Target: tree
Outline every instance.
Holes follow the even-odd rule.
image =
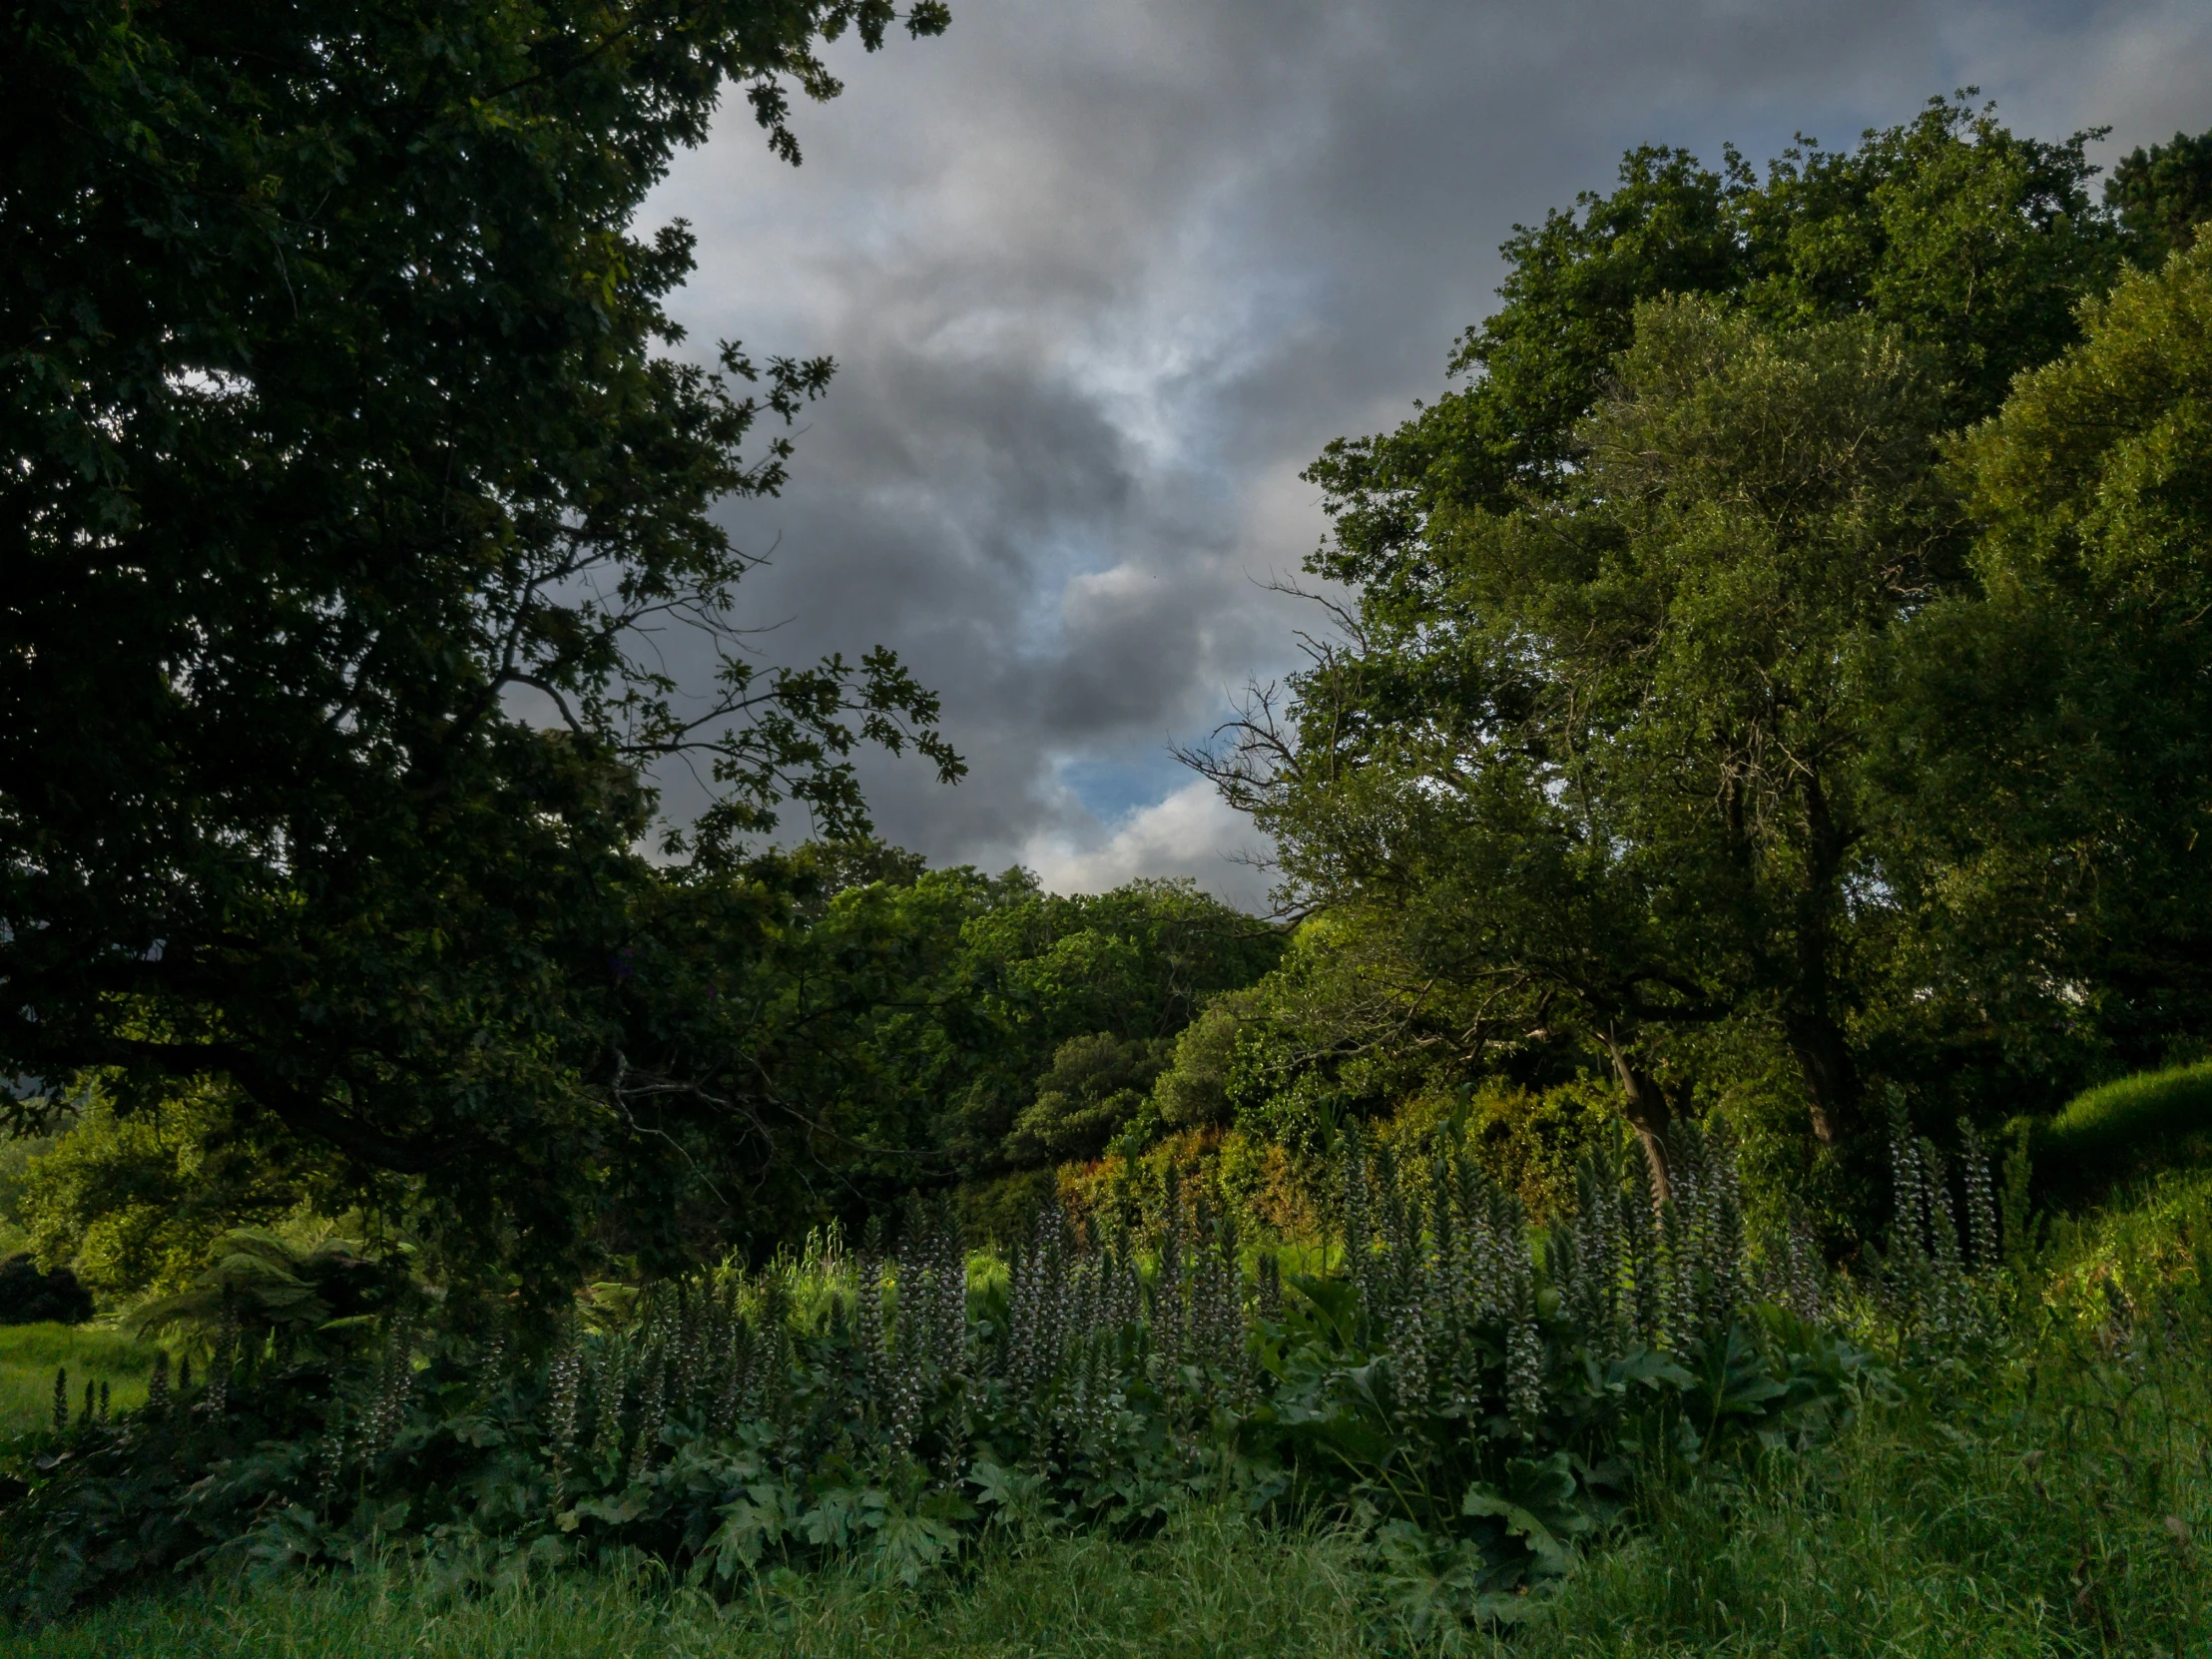
[[[2212,251],[2200,244],[2083,308],[2083,342],[2017,382],[2002,411],[1958,440],[1953,465],[1976,526],[1976,589],[1936,605],[1900,647],[1886,703],[1887,878],[1923,930],[1922,998],[1952,1009],[1962,1027],[1999,1031],[2026,1071],[2078,1082],[2082,1066],[2151,1064],[2212,1034]]]
[[[1643,146],[1626,154],[1612,194],[1587,193],[1501,245],[1508,268],[1497,310],[1463,336],[1448,371],[1470,377],[1389,434],[1334,441],[1306,475],[1327,490],[1334,535],[1315,567],[1329,578],[1420,603],[1430,514],[1480,505],[1495,510],[1571,489],[1578,458],[1573,433],[1602,395],[1613,357],[1631,343],[1636,305],[1671,293],[1724,296],[1779,327],[1846,315],[1870,315],[1930,358],[1948,425],[1987,415],[2017,370],[2044,361],[2076,337],[2074,304],[2107,284],[2120,259],[2120,238],[2089,197],[2088,132],[2055,144],[2016,136],[1964,96],[1932,102],[1917,120],[1865,136],[1857,151],[1832,152],[1805,138],[1770,165],[1763,183],[1732,149],[1716,172],[1683,151]]]
[[[926,1139],[942,1166],[971,1181],[1090,1152],[1125,1124],[1165,1062],[1170,1044],[1212,996],[1251,984],[1276,964],[1284,946],[1282,931],[1211,897],[1187,881],[1140,879],[1103,894],[1062,895],[1000,889],[1001,900],[977,906],[960,924],[957,953],[927,995],[888,1005],[867,1045],[903,1094],[930,1103]]]
[[[2170,254],[2194,247],[2201,225],[2212,216],[2212,132],[2192,137],[2177,132],[2170,144],[2138,148],[2117,164],[2105,187],[2105,203],[2128,235],[2133,257],[2143,268],[2157,270]]]
[[[1017,1119],[1005,1145],[1010,1163],[1031,1167],[1099,1156],[1109,1141],[1135,1117],[1172,1056],[1173,1038],[1123,1039],[1101,1032],[1070,1039],[1054,1051],[1051,1065],[1037,1081],[1035,1098]]]
[[[51,1269],[70,1269],[86,1288],[111,1306],[150,1291],[179,1290],[201,1270],[213,1243],[239,1225],[275,1226],[318,1198],[330,1206],[335,1197],[326,1183],[302,1182],[255,1136],[221,1086],[205,1086],[124,1117],[97,1096],[84,1101],[66,1130],[14,1182],[9,1209],[35,1254]]]
[[[634,850],[655,817],[641,768],[689,755],[722,790],[689,837],[685,900],[720,881],[734,911],[752,906],[739,845],[795,797],[831,830],[865,826],[849,759],[859,742],[918,748],[949,779],[960,765],[934,732],[936,704],[886,653],[764,672],[738,647],[732,592],[747,563],[710,516],[718,499],[777,489],[788,442],[745,448],[761,418],[789,419],[828,382],[828,362],[755,361],[726,343],[712,372],[666,354],[682,337],[662,305],[693,265],[685,227],[638,236],[632,220],[678,146],[700,142],[725,84],[742,85],[773,146],[796,162],[787,90],[837,91],[814,47],[853,29],[872,50],[894,18],[887,0],[679,0],[636,6],[429,0],[390,5],[49,3],[11,12],[0,197],[0,517],[8,579],[0,616],[0,1068],[28,1079],[7,1107],[18,1129],[51,1115],[69,1079],[96,1072],[117,1108],[220,1082],[288,1158],[333,1163],[365,1189],[394,1182],[474,1254],[561,1261],[590,1219],[577,1196],[622,1148],[652,1157],[617,1088],[641,1018],[632,947],[669,914],[668,880]],[[693,707],[654,664],[655,630],[691,624],[724,644],[719,696]],[[942,7],[923,0],[905,20],[916,35],[943,28]]]
[[[1934,433],[1992,411],[2012,378],[2077,338],[2076,303],[2112,279],[2127,235],[2089,199],[2088,132],[2056,144],[2017,137],[1961,95],[1840,153],[1803,139],[1758,177],[1733,150],[1715,172],[1680,150],[1631,151],[1616,188],[1514,233],[1498,310],[1466,334],[1450,368],[1470,378],[1390,433],[1333,443],[1306,476],[1326,489],[1332,534],[1307,569],[1349,591],[1308,672],[1254,701],[1227,749],[1192,758],[1280,833],[1292,902],[1327,904],[1393,941],[1371,952],[1400,1003],[1437,1010],[1468,1052],[1560,1042],[1602,1055],[1652,1148],[1695,1078],[1694,1049],[1766,1030],[1795,1058],[1815,1139],[1834,1146],[1862,1115],[1862,1017],[1893,923],[1868,838],[1861,771],[1872,735],[1863,685],[1879,639],[1939,595],[1970,584],[1943,506]]]
[[[1477,995],[1477,1039],[1579,1037],[1609,1058],[1630,1120],[1660,1167],[1670,1106],[1652,1070],[1668,1031],[1745,1018],[1771,1025],[1799,1063],[1816,1138],[1834,1145],[1855,1125],[1859,1091],[1847,1029],[1854,974],[1846,895],[1865,869],[1858,775],[1866,729],[1860,666],[1873,643],[1949,579],[1955,562],[1942,494],[1929,482],[1938,392],[1893,331],[1856,317],[1781,333],[1706,300],[1642,304],[1612,392],[1574,433],[1579,463],[1570,487],[1502,514],[1480,506],[1429,515],[1426,599],[1415,614],[1388,600],[1345,612],[1345,643],[1325,646],[1295,683],[1295,726],[1248,720],[1235,747],[1205,764],[1281,845],[1284,868],[1305,902],[1351,909],[1390,933],[1419,974]]]
[[[585,1201],[619,1231],[635,1215],[687,1233],[693,1257],[736,1246],[759,1251],[834,1215],[855,1223],[912,1193],[992,1180],[1091,1152],[1134,1113],[1178,1033],[1213,995],[1250,984],[1279,960],[1282,932],[1179,881],[1140,880],[1103,894],[1047,895],[1024,870],[989,877],[967,867],[925,869],[893,849],[844,843],[758,859],[742,880],[697,877],[668,887],[661,919],[640,928],[623,993],[626,1132],[647,1143],[622,1155]],[[711,1174],[718,1194],[684,1172]]]

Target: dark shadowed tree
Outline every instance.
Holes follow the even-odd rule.
[[[643,768],[688,755],[720,790],[692,832],[668,839],[750,939],[775,925],[734,871],[738,845],[794,797],[830,830],[864,826],[849,759],[858,743],[918,748],[949,778],[959,765],[934,733],[935,702],[887,654],[765,670],[739,647],[732,592],[747,563],[710,516],[718,499],[776,490],[788,447],[756,426],[789,419],[828,382],[828,362],[755,361],[726,343],[707,368],[683,357],[663,302],[693,267],[682,224],[641,236],[632,221],[678,147],[702,141],[725,88],[742,90],[777,150],[796,162],[788,92],[835,93],[817,46],[852,30],[872,49],[896,19],[887,0],[676,0],[639,6],[415,0],[400,4],[56,2],[12,9],[0,125],[0,1070],[26,1077],[8,1112],[35,1126],[71,1079],[96,1074],[118,1106],[220,1080],[277,1157],[335,1164],[366,1192],[396,1192],[487,1259],[561,1260],[624,1160],[670,1161],[669,1136],[622,1087],[649,1032],[639,936],[669,919],[669,883],[636,850],[655,821]],[[658,667],[657,631],[693,627],[724,648],[716,693],[687,702]],[[905,25],[934,33],[945,13],[923,0]]]

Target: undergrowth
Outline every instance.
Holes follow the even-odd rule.
[[[2091,1655],[2167,1659],[2212,1651],[2212,1586],[2201,1544],[2212,1524],[2212,1476],[2206,1461],[2208,1316],[2201,1284],[2182,1274],[2141,1303],[2149,1322],[2122,1328],[2086,1309],[2037,1305],[2038,1340],[1983,1390],[1952,1398],[1903,1392],[1871,1407],[1826,1447],[1651,1487],[1517,1623],[1481,1628],[1423,1617],[1419,1587],[1382,1572],[1356,1529],[1283,1529],[1215,1505],[1182,1512],[1150,1539],[1116,1540],[1094,1532],[1002,1541],[961,1568],[910,1588],[864,1561],[764,1576],[725,1600],[686,1590],[638,1561],[472,1589],[420,1562],[256,1585],[230,1577],[193,1592],[113,1604],[38,1635],[0,1641],[3,1659],[377,1658],[425,1653],[475,1659],[638,1655],[902,1659],[1029,1655],[1298,1656],[1467,1654],[1499,1659],[2017,1659]]]
[[[910,1590],[853,1566],[772,1577],[727,1603],[674,1587],[653,1574],[564,1575],[458,1597],[415,1569],[378,1568],[324,1580],[286,1582],[252,1593],[230,1586],[109,1607],[36,1637],[0,1641],[0,1655],[62,1659],[381,1659],[430,1653],[455,1659],[654,1659],[717,1655],[789,1659],[933,1659],[937,1656],[1122,1655],[1330,1659],[1372,1652],[1375,1634],[1354,1549],[1333,1535],[1284,1536],[1218,1511],[1191,1517],[1151,1539],[1127,1543],[1093,1535],[1060,1537],[1024,1551],[993,1555],[963,1583]]]
[[[686,1583],[681,1565],[612,1543],[585,1570],[547,1572],[520,1554],[503,1576],[398,1538],[352,1571],[267,1574],[271,1561],[233,1552],[195,1589],[123,1598],[0,1648],[0,1655],[395,1654],[1106,1654],[1456,1653],[1632,1659],[1661,1655],[2171,1655],[2212,1652],[2205,1539],[2212,1534],[2212,1176],[2171,1177],[2101,1214],[2063,1224],[2013,1280],[1985,1286],[1977,1304],[1989,1329],[1907,1346],[1824,1436],[1742,1441],[1737,1455],[1687,1458],[1648,1438],[1623,1454],[1644,1464],[1563,1548],[1556,1576],[1521,1574],[1469,1619],[1463,1559],[1430,1531],[1394,1530],[1369,1495],[1305,1511],[1252,1507],[1249,1485],[1169,1494],[1148,1526],[1116,1530],[1066,1516],[991,1527],[927,1572],[906,1574],[888,1552],[858,1548],[773,1562],[728,1582]],[[1956,1320],[1940,1282],[1944,1244],[1924,1233],[1920,1266],[1901,1238],[1891,1252],[1889,1316]],[[1923,1180],[1923,1213],[1949,1205]],[[1388,1263],[1388,1239],[1378,1237],[1370,1266]],[[1973,1232],[1970,1186],[1956,1204]]]
[[[286,1277],[274,1241],[242,1241],[219,1260],[271,1290],[251,1305],[228,1282],[206,1288],[222,1333],[193,1387],[156,1366],[141,1412],[58,1412],[51,1431],[17,1443],[0,1517],[0,1592],[13,1616],[36,1621],[177,1573],[244,1565],[265,1576],[408,1554],[463,1582],[496,1583],[645,1556],[693,1586],[733,1597],[768,1573],[861,1560],[913,1584],[1018,1537],[1077,1530],[1141,1540],[1191,1508],[1227,1504],[1279,1523],[1347,1526],[1421,1619],[1440,1626],[1511,1616],[1653,1477],[1822,1440],[1879,1385],[1879,1367],[1828,1319],[1826,1275],[1797,1238],[1751,1257],[1729,1151],[1683,1130],[1663,1203],[1640,1156],[1598,1159],[1585,1170],[1578,1214],[1532,1239],[1519,1204],[1442,1139],[1418,1162],[1347,1138],[1344,1277],[1285,1276],[1271,1258],[1249,1279],[1234,1231],[1204,1193],[1184,1193],[1150,1237],[1078,1232],[1049,1212],[1004,1276],[977,1284],[946,1212],[910,1211],[894,1247],[676,1281],[595,1304],[534,1353],[499,1326],[470,1335],[391,1314],[376,1348],[349,1360],[283,1320],[316,1299]],[[1968,1276],[1944,1181],[1917,1187],[1892,1298],[1897,1329],[1949,1344],[1980,1341],[1985,1286]],[[1976,1272],[1993,1273],[1985,1174],[1961,1187]],[[1936,1155],[1906,1146],[1901,1171]]]

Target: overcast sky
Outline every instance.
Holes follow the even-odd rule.
[[[741,546],[773,557],[744,590],[771,659],[888,644],[944,699],[944,727],[972,770],[948,791],[911,760],[864,770],[882,833],[939,861],[1030,865],[1058,890],[1098,889],[1137,874],[1189,874],[1239,902],[1259,903],[1266,881],[1230,856],[1254,840],[1167,753],[1221,720],[1241,685],[1291,667],[1303,608],[1266,590],[1322,537],[1318,492],[1297,475],[1331,437],[1386,427],[1439,388],[1452,339],[1488,311],[1511,226],[1612,182],[1620,152],[1637,143],[1683,144],[1713,161],[1727,140],[1761,162],[1801,131],[1839,147],[1954,88],[1977,84],[2014,129],[2046,137],[2109,124],[2102,156],[2212,126],[2212,5],[2141,0],[1921,4],[1894,0],[956,0],[945,38],[830,54],[845,95],[797,112],[804,166],[776,162],[739,104],[704,150],[683,157],[653,206],[696,227],[701,267],[675,308],[703,346],[737,336],[756,352],[836,357],[835,385],[811,414],[785,495],[730,511]]]

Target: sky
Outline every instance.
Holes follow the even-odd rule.
[[[2212,5],[2164,0],[957,0],[944,38],[830,49],[843,96],[796,111],[803,166],[777,161],[737,100],[705,147],[681,156],[648,211],[693,225],[700,268],[672,306],[701,356],[729,337],[759,354],[835,357],[830,393],[808,412],[784,493],[724,510],[739,546],[764,559],[739,596],[766,663],[888,646],[942,699],[943,729],[970,767],[953,789],[916,760],[868,759],[861,770],[880,833],[939,862],[1029,866],[1055,891],[1100,890],[1139,875],[1189,876],[1235,903],[1265,905],[1264,844],[1171,756],[1228,717],[1242,689],[1297,667],[1299,631],[1323,625],[1313,605],[1278,591],[1327,532],[1320,492],[1298,476],[1332,437],[1386,429],[1440,389],[1453,340],[1493,308],[1501,240],[1584,190],[1609,188],[1622,151],[1644,142],[1767,159],[1802,132],[1835,147],[1912,116],[1930,97],[1976,86],[2015,130],[2049,138],[2109,125],[2101,157],[2212,126]],[[665,804],[681,815],[693,786],[674,778]]]

